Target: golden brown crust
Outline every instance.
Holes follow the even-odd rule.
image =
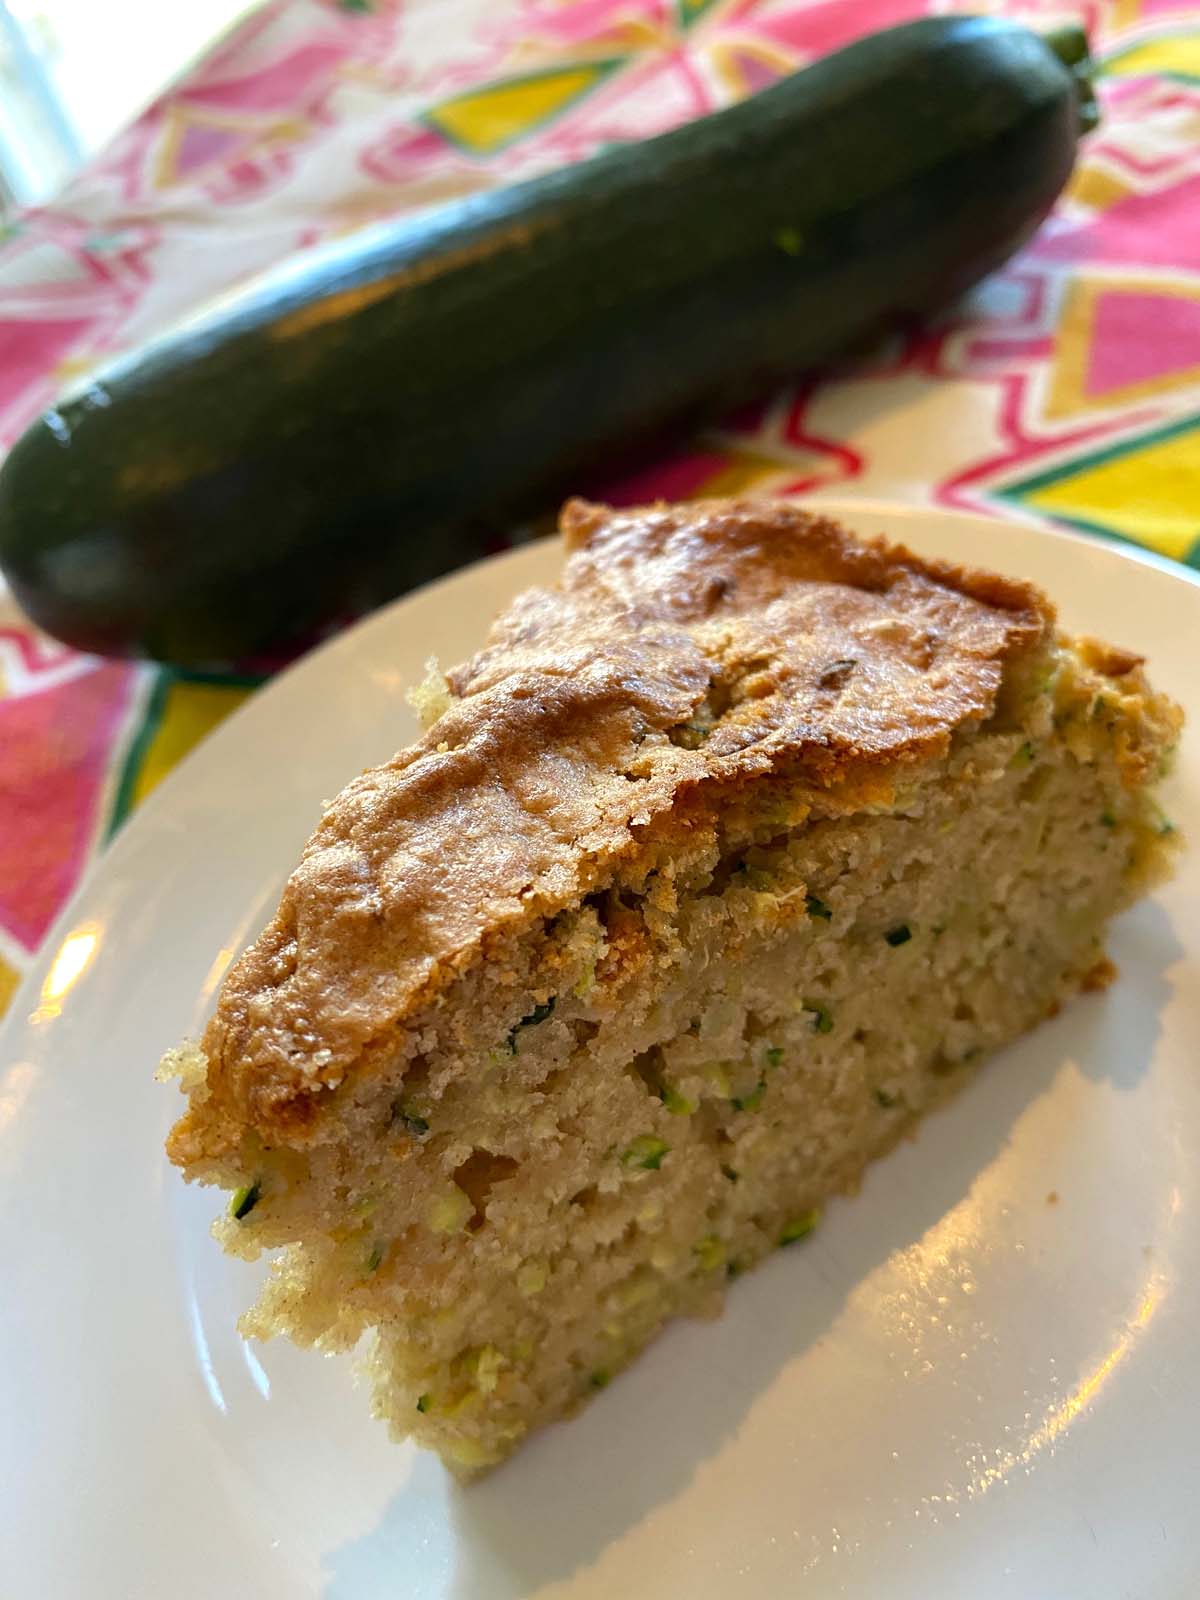
[[[1080,983],[1082,992],[1087,993],[1101,992],[1110,986],[1119,976],[1118,967],[1107,957],[1101,957],[1083,976]]]
[[[860,542],[830,521],[783,502],[714,502],[618,511],[573,501],[561,515],[569,558],[558,588],[529,590],[498,620],[483,651],[450,675],[457,701],[416,744],[352,782],[330,806],[284,891],[276,918],[230,972],[203,1042],[210,1061],[204,1135],[185,1118],[173,1138],[172,1155],[186,1161],[247,1123],[270,1139],[304,1138],[320,1098],[469,965],[498,933],[512,933],[577,901],[685,804],[714,806],[752,780],[783,771],[819,788],[858,783],[945,748],[953,731],[984,719],[993,708],[1006,659],[1046,639],[1054,613],[1036,588],[990,574],[926,561],[882,541]]]
[[[1145,658],[1121,647],[1085,635],[1076,637],[1075,643],[1080,659],[1090,668],[1101,675],[1112,678],[1122,678],[1145,664]]]

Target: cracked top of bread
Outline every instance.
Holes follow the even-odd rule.
[[[792,778],[834,814],[869,799],[886,805],[899,768],[945,750],[953,733],[991,714],[1008,659],[1038,647],[1052,631],[1053,608],[1035,587],[988,573],[922,560],[902,547],[857,539],[831,521],[787,503],[745,500],[617,510],[572,500],[560,517],[568,558],[558,586],[528,590],[497,620],[482,651],[450,674],[446,709],[414,744],[349,784],[326,811],[264,932],[230,971],[204,1038],[208,1089],[174,1132],[171,1153],[181,1162],[221,1148],[250,1127],[271,1143],[313,1138],[323,1100],[498,941],[573,904],[624,865],[737,799],[739,791],[770,773]]]

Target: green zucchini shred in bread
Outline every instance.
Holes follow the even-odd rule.
[[[813,1208],[786,1223],[780,1235],[780,1245],[789,1245],[809,1235],[816,1227],[820,1218],[819,1208]]]
[[[627,1168],[646,1170],[657,1170],[661,1167],[663,1159],[671,1147],[663,1140],[651,1135],[641,1135],[634,1139],[627,1149],[621,1154],[621,1165]]]
[[[1050,603],[1025,583],[919,560],[785,504],[720,502],[616,512],[575,502],[562,517],[569,556],[560,586],[519,596],[473,661],[422,686],[427,732],[387,764],[356,779],[327,809],[268,928],[229,973],[203,1040],[166,1057],[189,1102],[167,1145],[185,1176],[232,1191],[216,1235],[237,1256],[273,1255],[272,1272],[242,1331],[337,1351],[363,1344],[375,1413],[467,1475],[502,1459],[531,1430],[590,1400],[675,1316],[716,1311],[731,1279],[815,1229],[821,1205],[962,1085],[986,1056],[1111,973],[1101,943],[1107,920],[1164,874],[1178,844],[1154,798],[1182,721],[1128,652],[1058,633]]]
[[[260,1196],[260,1186],[257,1180],[252,1183],[238,1187],[231,1198],[228,1209],[229,1216],[236,1220],[241,1221],[253,1210]]]

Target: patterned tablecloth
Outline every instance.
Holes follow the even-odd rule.
[[[580,158],[606,142],[652,133],[747,94],[854,36],[921,12],[922,0],[271,0],[223,41],[83,172],[52,205],[24,216],[0,240],[0,444],[7,445],[64,380],[283,256],[376,219]],[[794,387],[613,492],[614,498],[736,491],[749,485],[796,491],[820,489],[1055,520],[1108,537],[1132,539],[1200,568],[1200,11],[1176,0],[1080,0],[1102,75],[1103,122],[1058,209],[1030,247],[949,319],[889,351],[871,370]],[[36,633],[0,589],[0,1011],[87,864],[161,776],[254,688],[243,682],[83,657]],[[1063,5],[1013,0],[1001,8],[1043,26],[1063,19]]]

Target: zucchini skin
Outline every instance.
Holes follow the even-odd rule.
[[[612,451],[725,410],[906,320],[943,306],[1018,249],[1047,211],[1071,172],[1082,117],[1076,76],[1038,35],[1001,20],[944,15],[871,35],[733,108],[572,167],[373,229],[289,264],[242,295],[102,371],[31,424],[0,471],[0,563],[25,611],[50,632],[80,648],[218,666],[300,637],[326,617],[371,606],[484,553],[509,517],[543,506]]]

